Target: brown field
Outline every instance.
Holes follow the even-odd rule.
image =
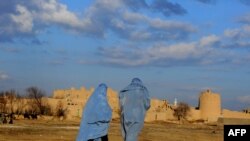
[[[0,125],[0,141],[74,141],[76,137],[79,127],[79,121],[65,121],[51,120],[47,121],[43,120],[15,120],[13,125],[9,125],[11,124]],[[191,124],[177,124],[162,122],[155,123],[145,123],[144,127],[139,137],[139,141],[223,141],[223,126],[213,125]],[[109,131],[109,141],[122,141],[120,130],[120,126],[118,121],[112,121]]]

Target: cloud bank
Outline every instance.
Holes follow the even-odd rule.
[[[83,37],[89,37],[98,40],[110,40],[117,39],[120,44],[112,45],[101,45],[97,52],[100,57],[96,60],[89,60],[83,59],[85,64],[104,64],[118,66],[128,66],[132,67],[139,66],[158,66],[165,67],[179,65],[201,65],[242,62],[249,59],[248,55],[250,44],[249,40],[250,34],[250,16],[247,14],[239,18],[237,22],[241,27],[224,29],[223,33],[213,34],[208,34],[198,38],[191,38],[201,31],[198,27],[191,23],[170,18],[174,16],[184,16],[189,13],[181,3],[174,2],[167,0],[156,0],[149,2],[145,0],[98,0],[92,1],[91,5],[80,14],[73,12],[64,4],[57,0],[9,0],[3,2],[0,6],[0,42],[13,42],[16,40],[28,39],[33,43],[41,43],[37,36],[43,33],[54,27],[58,27],[66,32],[74,33]],[[216,0],[195,0],[207,4],[216,3]],[[50,64],[62,64],[62,61],[58,60]],[[132,47],[128,47],[126,43],[131,43]],[[242,51],[235,52],[236,49],[242,49]],[[247,1],[240,1],[247,4]],[[241,52],[246,51],[246,53]]]
[[[165,20],[154,18],[141,14],[137,9],[144,9],[150,12],[156,12],[161,13],[166,16],[175,15],[181,15],[186,13],[186,10],[177,3],[172,3],[166,0],[165,1],[157,0],[150,4],[148,4],[142,0],[138,1],[124,0],[99,0],[93,1],[92,5],[82,13],[83,16],[78,15],[68,9],[66,5],[61,3],[57,0],[32,0],[28,1],[24,0],[11,0],[2,2],[0,9],[0,42],[9,42],[15,39],[30,38],[34,38],[39,34],[49,28],[54,26],[58,26],[65,30],[85,35],[102,38],[104,38],[110,31],[122,38],[127,39],[134,39],[147,40],[154,37],[160,40],[180,39],[185,38],[191,33],[195,31],[195,29],[191,24],[175,21]],[[174,37],[169,36],[174,33]],[[136,35],[142,35],[139,37]]]

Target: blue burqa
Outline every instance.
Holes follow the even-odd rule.
[[[101,140],[100,137],[107,135],[110,121],[112,116],[112,111],[107,101],[107,88],[106,84],[100,84],[95,90],[88,100],[85,106],[82,116],[82,118],[78,135],[76,141],[86,141],[90,139],[95,139],[93,140],[97,141]]]
[[[143,128],[145,115],[147,110],[150,108],[150,99],[147,88],[144,86],[139,78],[133,78],[132,83],[122,90],[120,91],[119,98],[121,113],[121,125],[122,135],[124,139],[124,141],[137,141],[137,137],[142,128]]]

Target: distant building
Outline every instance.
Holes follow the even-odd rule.
[[[232,111],[224,109],[221,109],[221,99],[220,94],[214,93],[210,90],[205,90],[200,93],[199,99],[198,108],[191,107],[190,113],[188,117],[189,120],[203,120],[207,122],[216,122],[220,117],[229,118],[250,118],[250,114],[245,114],[250,112],[246,109],[245,113],[236,111]],[[89,97],[94,90],[94,87],[89,90],[82,88],[78,90],[73,88],[65,90],[55,90],[53,94],[53,99],[61,100],[67,108],[68,110],[67,118],[81,117],[82,110]],[[145,121],[157,121],[155,120],[162,121],[173,120],[176,118],[173,116],[174,110],[178,105],[176,97],[174,103],[170,104],[167,100],[151,99],[151,106],[146,115]],[[119,106],[118,93],[109,87],[107,94],[108,101],[113,111],[113,118],[119,118]]]
[[[205,90],[200,93],[199,100],[197,108],[190,106],[190,112],[187,118],[192,121],[198,120],[202,120],[206,122],[216,122],[220,118],[233,118],[250,119],[250,110],[245,108],[244,112],[234,111],[229,110],[221,108],[221,99],[220,94],[214,93],[210,90]],[[77,119],[81,118],[84,107],[88,99],[93,92],[94,88],[87,89],[83,87],[79,89],[71,88],[72,89],[54,90],[52,98],[43,98],[44,102],[51,106],[53,113],[56,113],[57,109],[59,105],[66,109],[66,119]],[[178,106],[177,99],[175,99],[173,104],[169,103],[167,100],[151,99],[151,106],[146,115],[145,121],[162,121],[175,120],[174,115],[173,117],[174,109]],[[108,87],[107,94],[108,102],[112,109],[112,119],[119,118],[119,106],[118,93],[114,90]],[[27,111],[32,108],[29,103],[30,99],[24,99],[20,101],[15,100],[16,103],[11,103],[14,105],[13,108],[14,112],[17,108],[22,109],[22,112]],[[10,108],[10,102],[5,106]]]
[[[200,114],[200,118],[209,121],[217,121],[218,119],[221,115],[221,102],[220,95],[216,93],[212,93],[212,91],[211,90],[208,90],[201,92],[199,99],[199,106]]]

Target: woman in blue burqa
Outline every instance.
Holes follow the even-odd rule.
[[[144,123],[144,120],[146,112],[150,107],[150,99],[147,88],[143,85],[142,81],[138,78],[134,78],[131,83],[131,84],[127,86],[127,87],[120,91],[119,96],[119,101],[121,113],[121,128],[122,134],[124,141],[137,141],[137,137],[143,127]]]
[[[108,103],[107,98],[107,85],[105,84],[100,84],[95,90],[88,100],[85,106],[84,110],[82,114],[82,118],[78,135],[76,141],[107,141],[108,139],[108,133],[109,125],[112,115],[112,111]]]

